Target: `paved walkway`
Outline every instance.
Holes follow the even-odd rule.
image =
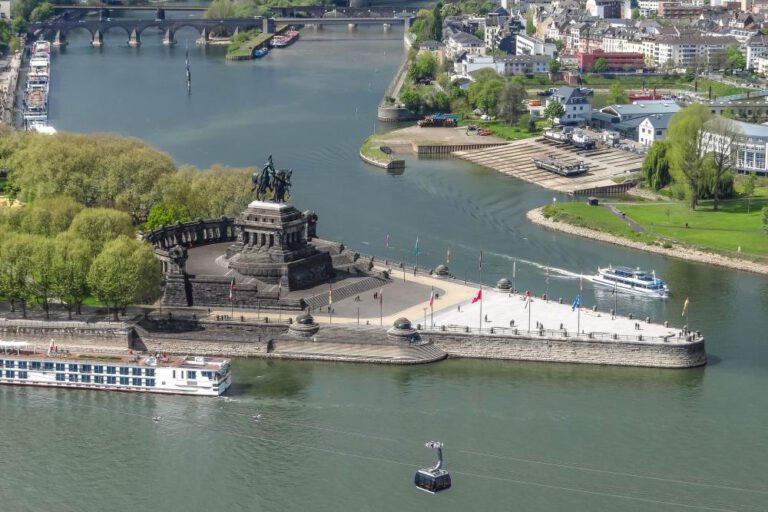
[[[614,206],[609,204],[610,205],[601,205],[606,209],[612,214],[627,224],[634,232],[643,234],[647,232],[641,225],[626,216],[626,214],[620,211]]]

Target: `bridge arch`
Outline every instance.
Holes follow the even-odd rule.
[[[114,29],[119,29],[123,30],[129,39],[132,31],[134,27],[121,23],[101,23],[98,29],[103,37],[105,35]]]
[[[90,36],[90,40],[92,41],[96,32],[91,27],[84,25],[78,25],[80,26],[75,26],[65,29],[60,30],[62,36],[68,39],[71,34],[82,31],[86,33]]]

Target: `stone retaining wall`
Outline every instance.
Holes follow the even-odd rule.
[[[30,320],[0,319],[0,339],[7,341],[26,341],[32,343],[49,343],[53,339],[56,344],[67,343],[74,343],[98,346],[110,346],[122,348],[128,348],[133,338],[133,329],[131,325],[123,322],[96,322],[92,323],[72,321],[73,322]]]
[[[544,338],[540,339],[529,339],[499,335],[479,335],[430,331],[428,334],[434,345],[454,357],[576,363],[629,366],[675,368],[686,368],[706,365],[705,343],[703,339],[693,342],[669,342],[587,341],[569,341]]]

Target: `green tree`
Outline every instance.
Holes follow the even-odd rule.
[[[668,137],[671,153],[671,168],[673,177],[678,177],[686,183],[690,197],[690,207],[693,211],[697,207],[706,172],[705,136],[704,125],[710,115],[706,107],[700,104],[693,104],[675,114],[670,121],[668,131]]]
[[[513,124],[517,122],[525,110],[523,103],[527,97],[527,93],[521,79],[514,79],[506,82],[501,92],[498,102],[498,109],[500,117],[508,124]]]
[[[47,319],[49,317],[49,302],[55,279],[53,264],[55,248],[54,240],[41,236],[35,236],[32,250],[29,256],[29,262],[30,266],[29,275],[29,290],[30,296],[42,306]]]
[[[71,319],[73,308],[79,315],[81,306],[88,294],[88,274],[93,259],[93,255],[89,244],[69,233],[65,233],[58,236],[55,240],[52,270],[54,277],[52,293],[66,305],[69,319]]]
[[[119,312],[124,310],[129,304],[139,301],[150,301],[159,296],[161,277],[159,265],[152,252],[151,248],[148,244],[130,238],[126,236],[121,236],[105,244],[103,249],[93,261],[88,276],[88,284],[95,296],[112,310],[114,321],[119,320]]]
[[[559,54],[560,53],[561,53],[565,47],[565,43],[563,41],[558,39],[554,43]]]
[[[145,227],[149,230],[165,225],[170,225],[178,222],[186,222],[192,220],[187,205],[162,202],[154,205],[148,217]]]
[[[442,32],[443,18],[441,12],[441,8],[442,6],[440,2],[435,4],[432,12],[431,27],[431,38],[436,41],[442,41]]]
[[[527,132],[532,133],[536,132],[536,123],[533,117],[529,117],[527,123]]]
[[[12,21],[12,30],[14,34],[19,34],[23,33],[26,29],[27,23],[25,19],[21,17],[15,17]]]
[[[764,206],[762,209],[762,225],[765,232],[768,233],[768,206]]]
[[[634,20],[636,20],[640,18],[640,12],[639,8],[633,8],[631,11],[631,18]]]
[[[419,113],[421,106],[421,98],[417,91],[412,87],[407,87],[402,89],[399,98],[405,108],[415,113]]]
[[[526,35],[532,35],[536,33],[536,25],[534,21],[535,9],[532,5],[528,10],[526,14]]]
[[[104,245],[120,236],[133,237],[135,232],[130,218],[126,213],[111,209],[103,208],[89,208],[82,211],[73,219],[68,232],[87,242],[93,255],[100,254]]]
[[[607,104],[622,104],[627,102],[628,100],[627,96],[622,88],[618,82],[614,82],[611,86],[607,98]]]
[[[750,197],[754,195],[755,188],[756,186],[757,176],[755,172],[751,172],[745,181],[744,186],[744,194],[746,197]]]
[[[659,140],[652,144],[643,162],[642,171],[645,181],[653,190],[660,190],[671,182],[669,155],[667,142]]]
[[[593,63],[593,71],[597,73],[604,73],[607,69],[607,62],[605,58],[603,57],[598,57]]]
[[[20,218],[19,229],[24,232],[50,237],[67,230],[75,217],[84,207],[69,197],[60,196],[39,199],[19,212]]]
[[[730,46],[726,50],[726,56],[725,65],[727,70],[732,71],[736,69],[744,70],[746,67],[746,60],[744,56],[739,49],[738,45],[735,44]]]
[[[429,51],[424,51],[418,55],[409,67],[408,74],[409,79],[415,82],[430,80],[435,78],[438,68],[438,62],[436,57]]]
[[[566,112],[564,106],[560,103],[556,101],[549,101],[543,112],[543,116],[548,119],[554,122],[554,119],[560,118],[565,115]]]
[[[712,178],[714,187],[713,194],[713,210],[717,211],[721,190],[721,183],[726,173],[730,173],[735,166],[737,147],[735,141],[738,136],[736,125],[732,120],[717,116],[712,118],[707,122],[704,142],[709,160],[708,162],[713,174]]]
[[[213,0],[208,6],[208,7],[204,14],[204,17],[210,19],[225,19],[238,17],[237,16],[235,3],[231,0]]]
[[[550,73],[554,74],[559,72],[561,66],[560,62],[556,59],[555,60],[554,58],[549,60],[548,65],[548,69]]]
[[[24,234],[4,233],[0,240],[0,294],[10,301],[11,311],[15,311],[15,303],[21,303],[22,315],[26,319],[27,309],[27,303],[33,296],[30,286],[32,269],[32,262],[31,255],[35,248],[35,236]]]
[[[497,114],[500,95],[505,85],[505,80],[492,69],[483,69],[475,73],[475,81],[468,87],[468,99],[471,106],[482,110],[487,114],[492,116]]]
[[[37,22],[46,20],[54,15],[53,4],[46,2],[39,5],[32,10],[29,17],[29,21],[33,22]]]

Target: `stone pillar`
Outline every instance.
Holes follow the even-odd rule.
[[[163,40],[163,45],[168,46],[175,44],[174,33],[170,28],[169,28],[165,30]]]
[[[156,20],[165,20],[166,18],[165,13],[165,9],[159,8],[158,8],[156,12]]]
[[[355,23],[348,23],[348,31],[355,31],[357,28],[357,24]]]
[[[135,27],[134,27],[131,32],[129,37],[128,44],[129,46],[136,47],[140,46],[141,42],[140,41],[140,37],[139,33]]]
[[[275,18],[262,18],[262,32],[266,34],[274,34],[276,30]]]
[[[384,23],[383,25],[383,29],[385,33],[387,33],[391,31],[391,24],[389,23]]]
[[[66,35],[59,30],[57,30],[52,44],[59,47],[61,46],[65,46],[67,43],[66,39]]]
[[[200,33],[200,37],[197,41],[197,44],[203,45],[207,45],[209,38],[209,34],[206,28],[203,28]]]
[[[99,47],[103,45],[103,37],[101,32],[98,28],[93,34],[91,44],[93,46]]]

